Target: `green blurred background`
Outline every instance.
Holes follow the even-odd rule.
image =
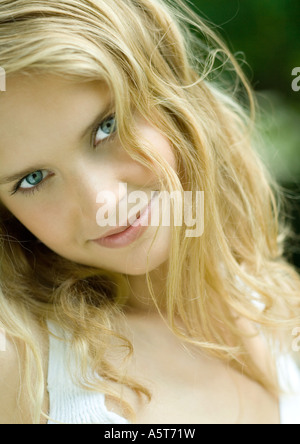
[[[300,0],[185,0],[189,5],[201,16],[214,24],[214,30],[218,32],[238,59],[244,59],[243,68],[255,89],[262,111],[261,117],[262,131],[265,142],[260,149],[261,155],[282,186],[286,189],[289,204],[291,208],[289,217],[298,236],[288,243],[286,257],[300,269],[300,128],[300,92],[293,91],[292,82],[296,77],[292,77],[292,72],[295,67],[300,67]],[[300,78],[298,83],[300,87]]]

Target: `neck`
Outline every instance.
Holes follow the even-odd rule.
[[[157,312],[157,307],[149,291],[147,281],[147,274],[134,276],[132,275],[127,275],[126,277],[129,284],[130,294],[126,304],[125,310],[132,312],[150,312],[152,313]],[[165,311],[166,305],[166,281],[168,269],[168,261],[167,261],[149,273],[149,277],[155,297],[155,299],[160,310]]]

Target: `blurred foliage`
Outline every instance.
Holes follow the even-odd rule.
[[[260,106],[260,117],[259,121],[263,142],[258,151],[280,183],[286,190],[292,209],[290,216],[294,224],[295,230],[300,234],[300,92],[293,91],[292,86],[293,77],[292,70],[296,67],[300,67],[300,0],[185,0],[198,14],[209,22],[213,28],[225,41],[232,52],[236,55],[238,60],[242,60],[242,67],[255,89]],[[300,252],[299,241],[295,239],[289,247],[291,254],[291,260],[300,269]]]
[[[300,183],[300,140],[299,136],[300,116],[300,92],[293,91],[292,86],[293,77],[292,70],[296,67],[300,67],[300,0],[185,0],[198,14],[210,22],[217,33],[222,36],[231,50],[237,57],[256,91],[260,93],[259,97],[262,108],[262,131],[267,142],[268,149],[262,149],[262,153],[279,181],[283,182]]]
[[[207,19],[215,25],[215,30],[223,36],[230,48],[234,53],[242,51],[245,55],[252,71],[252,82],[256,89],[278,89],[287,97],[293,100],[298,100],[291,88],[291,73],[293,68],[300,65],[300,52],[299,48],[300,36],[300,0],[188,0],[187,2],[203,17]]]
[[[300,107],[290,101],[286,100],[281,92],[273,90],[274,91],[264,91],[257,94],[258,102],[261,109],[260,124],[264,142],[260,148],[262,156],[275,174],[280,183],[300,183],[300,140],[299,135],[300,113]]]

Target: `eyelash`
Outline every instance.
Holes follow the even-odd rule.
[[[34,194],[39,191],[44,184],[45,184],[46,180],[41,181],[40,183],[35,186],[31,188],[28,188],[26,191],[20,188],[20,186],[24,179],[29,176],[25,176],[16,184],[14,186],[12,190],[11,191],[11,195],[13,195],[17,193],[17,192],[21,193],[26,196],[30,196]]]
[[[30,175],[27,175],[21,179],[14,185],[12,190],[11,191],[11,195],[13,195],[17,193],[17,192],[21,193],[26,196],[31,196],[40,190],[45,183],[46,179],[42,180],[40,183],[33,187],[26,190],[20,188],[20,186],[24,179],[25,179]],[[96,144],[95,143],[95,138],[98,131],[100,127],[104,122],[109,120],[114,117],[115,117],[115,113],[111,113],[113,114],[110,114],[106,117],[98,124],[95,127],[92,131],[91,136],[90,142],[93,147],[95,148],[100,144],[112,139],[115,136],[116,132]]]

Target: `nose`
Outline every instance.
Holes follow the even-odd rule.
[[[97,215],[103,206],[109,210],[109,214],[116,214],[119,204],[127,192],[127,184],[117,177],[115,172],[110,168],[99,168],[99,164],[97,167],[88,166],[81,169],[76,178],[73,176],[72,184],[75,184],[73,190],[73,196],[77,213],[85,227],[89,227],[91,232],[99,234],[99,225],[97,225]],[[105,230],[103,227],[101,231]]]

